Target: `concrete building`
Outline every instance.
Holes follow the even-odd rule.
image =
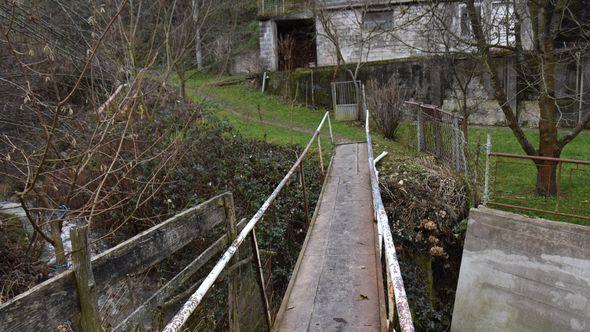
[[[260,42],[261,58],[264,69],[271,70],[293,69],[300,67],[337,65],[340,56],[342,63],[367,62],[411,58],[449,51],[468,51],[471,31],[469,19],[465,5],[459,1],[443,1],[436,3],[432,1],[400,0],[301,0],[283,1],[259,0],[260,26]],[[500,45],[509,45],[514,43],[514,11],[512,2],[504,1],[484,1],[478,4],[477,9],[483,19],[484,30],[491,42]],[[531,47],[529,28],[524,26],[521,35],[525,47]]]
[[[439,105],[451,111],[459,110],[456,97],[457,82],[442,64],[430,61],[438,55],[454,53],[459,54],[469,54],[474,51],[471,25],[465,4],[460,1],[393,0],[259,0],[260,58],[262,70],[277,71],[361,63],[370,65],[370,71],[374,77],[376,63],[382,64],[387,73],[392,74],[391,62],[395,62],[398,68],[393,70],[393,75],[404,83],[414,84],[423,101]],[[516,36],[515,14],[520,13],[521,28],[520,35],[524,50],[532,48],[531,26],[524,7],[514,8],[514,2],[502,0],[482,0],[475,3],[487,41],[501,53],[505,46],[515,46]],[[590,107],[590,92],[587,88],[590,77],[589,57],[583,54],[578,61],[565,61],[557,64],[556,77],[558,82],[557,95],[559,99],[562,125],[569,126],[576,123],[583,111]],[[538,112],[533,89],[524,90],[518,87],[513,56],[499,56],[499,73],[510,103],[523,125],[536,126],[538,122]],[[468,104],[473,114],[469,121],[475,124],[490,125],[503,125],[504,117],[493,97],[493,92],[486,70],[480,65],[470,84],[470,96]],[[369,77],[360,73],[360,79]],[[467,61],[477,61],[466,56]]]

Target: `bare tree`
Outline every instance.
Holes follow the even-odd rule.
[[[94,227],[104,228],[106,238],[137,222],[153,222],[159,219],[149,207],[184,154],[182,131],[198,118],[198,112],[189,111],[170,113],[183,118],[172,128],[162,128],[159,121],[152,121],[155,109],[162,107],[180,108],[176,96],[153,74],[155,63],[165,63],[171,69],[178,61],[176,55],[184,55],[191,46],[185,39],[177,39],[173,53],[171,45],[153,43],[155,39],[177,30],[173,20],[162,21],[153,13],[173,12],[175,4],[157,4],[146,8],[147,3],[122,0],[114,7],[83,5],[72,10],[65,6],[57,8],[58,14],[44,12],[45,1],[34,5],[17,2],[0,4],[2,43],[7,46],[1,53],[4,64],[12,64],[0,78],[0,89],[4,92],[5,110],[1,115],[2,134],[0,138],[0,174],[14,191],[14,196],[21,204],[34,231],[30,247],[40,240],[54,246],[58,264],[64,264],[66,257],[61,237],[64,220],[83,221]],[[71,37],[64,36],[62,25],[79,24],[83,26],[70,29]],[[149,42],[135,42],[144,38]]]
[[[367,97],[367,105],[371,111],[371,115],[385,138],[393,139],[399,125],[403,118],[404,112],[404,102],[412,97],[414,90],[398,85],[396,78],[390,78],[385,84],[379,85],[375,80],[371,80],[368,84]]]
[[[564,50],[568,49],[585,50],[588,46],[588,36],[586,32],[590,24],[579,17],[581,4],[569,1],[507,1],[502,3],[504,7],[503,15],[497,20],[486,24],[499,33],[485,35],[485,25],[479,13],[478,6],[474,0],[466,0],[466,5],[474,38],[474,43],[486,66],[494,92],[494,97],[498,102],[505,116],[508,125],[524,151],[529,155],[548,157],[559,157],[564,147],[576,137],[590,121],[590,113],[586,114],[570,132],[560,138],[558,134],[558,123],[559,111],[556,72],[561,64],[574,60]],[[498,70],[493,53],[501,50],[514,54],[517,60],[516,68],[518,73],[538,95],[539,119],[539,147],[535,148],[524,133],[518,121],[517,114],[506,94],[504,84],[498,76]],[[536,161],[537,169],[537,194],[552,195],[556,193],[556,163],[551,161]],[[522,38],[529,37],[532,45],[528,50]],[[507,24],[509,29],[503,29]]]

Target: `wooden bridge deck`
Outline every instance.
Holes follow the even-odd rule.
[[[380,265],[377,254],[376,235],[376,224],[373,220],[373,210],[367,154],[367,147],[365,143],[355,143],[337,146],[315,217],[313,221],[273,329],[283,331],[381,331],[384,301]]]

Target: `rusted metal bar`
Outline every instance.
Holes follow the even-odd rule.
[[[462,121],[463,121],[463,117],[454,113],[446,111],[435,105],[420,103],[422,102],[408,101],[404,101],[405,104],[418,106],[422,108],[434,110],[441,113],[451,116],[456,116]]]
[[[303,193],[304,208],[306,221],[306,224],[310,221],[309,216],[309,212],[308,201],[306,185],[304,170],[303,165],[304,167],[304,163],[302,162],[299,166],[300,175],[300,179]]]
[[[559,210],[561,195],[561,188],[562,172],[563,164],[564,163],[560,162],[558,164],[558,172],[556,182],[556,202],[555,211],[557,211]]]
[[[513,158],[526,159],[542,161],[550,161],[555,162],[570,163],[582,165],[590,165],[590,160],[579,160],[563,158],[548,157],[540,156],[536,156],[517,154],[497,152],[492,152],[494,153],[490,153],[490,156]]]
[[[322,120],[312,135],[310,140],[297,160],[264,203],[249,221],[233,242],[224,253],[199,287],[165,327],[163,331],[168,332],[172,332],[181,331],[183,326],[202,300],[204,296],[214,283],[242,243],[259,221],[283,188],[300,165],[308,152],[327,118],[329,119],[329,112],[326,112]]]
[[[261,301],[263,305],[264,313],[268,329],[268,332],[271,332],[272,328],[272,321],[269,306],[268,298],[266,294],[266,289],[265,285],[264,280],[263,270],[261,262],[259,248],[257,242],[256,234],[254,228],[250,236],[251,242],[251,248],[253,253],[253,257],[252,261],[254,264],[255,272],[260,291]]]
[[[482,203],[485,206],[489,200],[489,195],[490,195],[489,191],[490,181],[490,158],[492,142],[491,141],[491,135],[487,133],[486,151],[485,170],[484,185],[484,189]]]
[[[489,201],[488,204],[491,205],[509,208],[535,212],[551,214],[566,217],[577,218],[590,221],[590,217],[586,216],[572,214],[566,213],[547,210],[540,209],[528,207],[503,203]]]
[[[375,168],[373,154],[369,125],[369,111],[367,108],[365,119],[365,128],[366,134],[370,175],[374,211],[383,240],[386,266],[387,271],[391,277],[396,306],[399,320],[399,325],[402,332],[413,332],[414,328],[401,273],[393,239],[387,216],[382,200]]]

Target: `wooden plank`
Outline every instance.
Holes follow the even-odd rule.
[[[87,332],[97,332],[102,331],[99,314],[95,283],[90,258],[91,256],[88,245],[88,226],[85,225],[71,229],[70,234],[72,242],[72,256],[73,266],[81,312],[81,319],[82,331]]]
[[[141,325],[144,320],[149,320],[144,318],[153,313],[156,309],[175,295],[183,284],[202,268],[205,264],[213,258],[220,252],[227,247],[228,237],[224,234],[190,263],[180,272],[155,293],[112,331],[127,331],[131,330],[133,326]],[[244,218],[238,225],[238,230],[242,230],[246,222]]]
[[[299,272],[305,251],[309,243],[312,232],[321,206],[323,196],[326,190],[329,179],[332,172],[334,158],[332,154],[327,169],[327,176],[325,176],[317,202],[303,243],[295,265],[292,271],[290,279],[287,288],[283,297],[278,311],[275,317],[273,324],[272,330],[276,331],[278,326],[280,326],[281,321],[288,307],[288,301]]]
[[[225,213],[222,200],[230,193],[226,193],[217,196],[195,207],[189,209],[175,216],[100,254],[92,259],[93,271],[98,288],[97,292],[129,274],[137,273],[169,256],[186,245],[192,240],[225,221]],[[68,270],[32,288],[0,306],[0,331],[40,331],[51,330],[66,321],[70,321],[75,329],[79,329],[79,318],[80,310],[77,298],[76,286],[73,272]]]

